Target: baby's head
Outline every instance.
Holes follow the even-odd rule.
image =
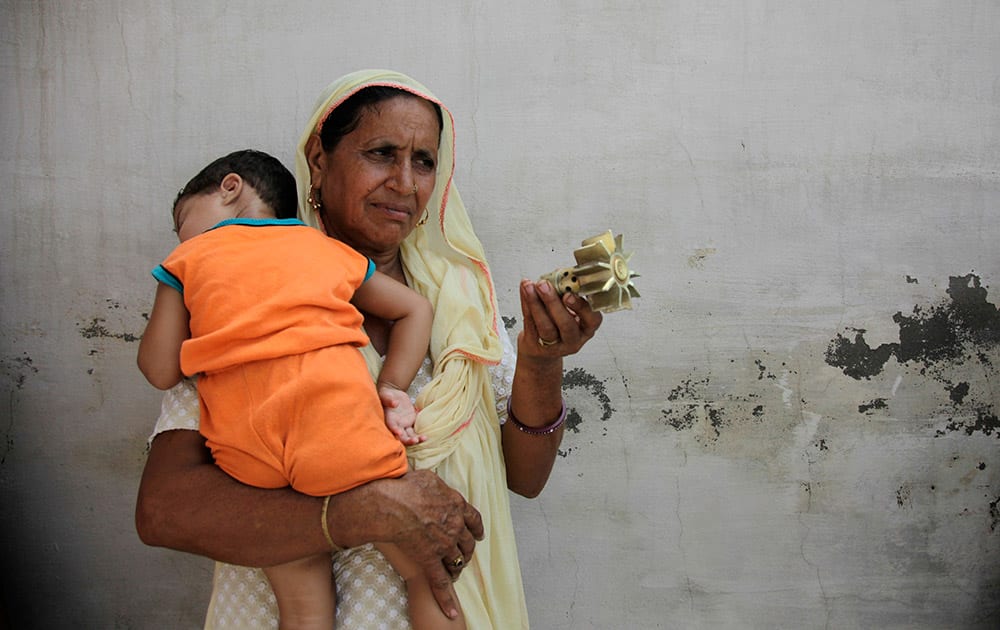
[[[249,149],[235,152],[213,161],[188,182],[178,194],[173,205],[174,224],[181,241],[201,233],[224,219],[237,217],[260,218],[295,218],[297,211],[297,192],[294,177],[280,161],[266,153]]]

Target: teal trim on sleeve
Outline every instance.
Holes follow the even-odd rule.
[[[182,294],[184,293],[183,285],[178,278],[161,265],[159,265],[150,272],[158,281],[167,285],[175,289]]]
[[[368,268],[366,274],[364,278],[363,283],[367,281],[374,273],[376,271],[374,262],[370,259],[368,259]]]

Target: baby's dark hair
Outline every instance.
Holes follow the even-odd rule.
[[[276,219],[293,218],[297,215],[297,191],[294,176],[279,160],[268,154],[260,151],[248,149],[231,153],[212,162],[191,179],[178,194],[173,205],[174,210],[182,199],[190,196],[211,192],[221,185],[223,179],[230,173],[238,174],[275,213]]]

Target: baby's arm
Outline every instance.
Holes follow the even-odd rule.
[[[161,390],[166,390],[179,382],[183,376],[180,367],[180,350],[182,342],[190,337],[189,322],[190,317],[180,292],[174,288],[162,283],[158,283],[154,304],[144,333],[140,342],[137,360],[139,368],[151,384]]]
[[[413,444],[423,440],[422,436],[417,436],[412,428],[416,415],[406,391],[427,354],[433,317],[432,307],[427,299],[386,275],[376,271],[355,293],[352,301],[359,309],[381,318],[393,321],[386,355],[378,381],[378,389],[386,414],[386,420],[389,427],[405,444]]]

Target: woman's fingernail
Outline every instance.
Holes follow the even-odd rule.
[[[537,284],[538,290],[542,293],[546,295],[551,294],[552,289],[550,284],[546,281],[542,281]]]

